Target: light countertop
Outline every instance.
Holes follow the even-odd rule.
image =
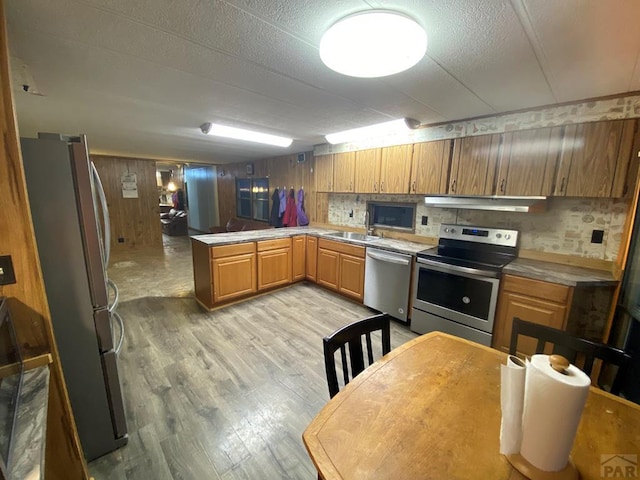
[[[508,264],[504,269],[503,273],[554,283],[570,286],[578,287],[595,286],[615,286],[618,282],[611,272],[553,263],[536,260],[524,259],[519,258]]]
[[[204,243],[209,246],[217,246],[274,239],[291,237],[299,235],[310,235],[347,243],[386,250],[415,256],[417,252],[433,247],[434,245],[387,238],[381,238],[371,241],[363,241],[331,236],[327,235],[339,231],[325,228],[309,227],[286,227],[269,229],[191,236],[192,240]],[[517,258],[504,268],[504,273],[534,279],[570,286],[615,286],[618,282],[610,272],[542,261]]]

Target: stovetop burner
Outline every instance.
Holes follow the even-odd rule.
[[[517,244],[518,232],[514,230],[498,229],[461,225],[441,224],[438,246],[418,252],[417,255],[418,259],[425,259],[451,265],[487,270],[499,271],[517,256]]]

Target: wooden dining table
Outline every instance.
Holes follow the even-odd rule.
[[[526,479],[498,452],[501,417],[500,396],[500,365],[506,362],[507,355],[497,350],[439,332],[434,332],[419,337],[395,349],[361,373],[328,402],[312,421],[303,434],[303,441],[320,476],[326,480],[413,479]],[[640,456],[640,406],[591,386],[573,447],[571,457],[583,479],[606,479],[604,467],[623,460],[629,464]]]

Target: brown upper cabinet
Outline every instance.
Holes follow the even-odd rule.
[[[333,163],[333,154],[323,155],[315,156],[315,169],[316,191],[321,192],[332,192],[334,172]]]
[[[358,193],[379,193],[379,184],[381,164],[382,149],[378,148],[365,150],[355,151],[355,191]]]
[[[337,153],[333,155],[333,174],[334,178],[333,187],[333,192],[344,192],[351,193],[355,191],[355,172],[356,152],[348,152],[344,153]]]
[[[394,193],[407,194],[409,191],[413,145],[409,144],[407,145],[400,145],[382,148],[380,175],[380,186],[379,193],[387,194]]]
[[[565,129],[553,194],[557,196],[592,197],[620,197],[624,195],[636,124],[635,119],[568,125]]]
[[[493,191],[496,169],[501,138],[501,134],[458,138],[454,140],[454,146],[448,192],[453,195],[492,195]]]
[[[442,140],[414,144],[412,162],[410,192],[412,194],[447,194],[448,178],[450,163],[450,154],[452,139]]]
[[[546,196],[552,194],[554,176],[562,138],[562,127],[555,127],[504,133],[503,140],[498,166],[498,172],[495,191],[495,195],[518,196]]]

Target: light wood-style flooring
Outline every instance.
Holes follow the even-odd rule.
[[[353,320],[372,315],[372,311],[311,284],[303,283],[212,312],[205,312],[194,302],[190,246],[188,237],[164,237],[164,251],[113,254],[108,274],[121,288],[121,301],[119,309],[127,328],[119,365],[130,438],[127,446],[90,463],[90,472],[97,479],[155,479],[315,479],[316,473],[302,442],[301,435],[310,421],[329,399],[324,370],[322,347],[322,337]],[[401,324],[392,322],[391,342],[393,348],[417,336]]]

